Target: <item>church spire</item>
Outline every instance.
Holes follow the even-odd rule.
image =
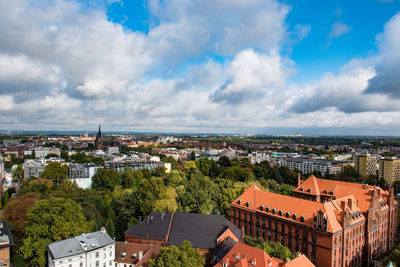
[[[102,138],[101,133],[101,129],[99,124],[99,128],[95,141],[95,146],[97,150],[102,150],[103,148]]]

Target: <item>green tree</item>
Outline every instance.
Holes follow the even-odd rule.
[[[57,184],[59,184],[66,179],[67,179],[68,175],[68,166],[64,164],[64,165],[58,162],[50,162],[45,168],[40,177],[44,179],[47,179],[51,180]]]
[[[205,264],[205,260],[201,253],[199,249],[193,247],[189,241],[185,240],[180,247],[172,246],[161,248],[160,252],[156,259],[150,260],[149,267],[203,267]]]
[[[191,153],[191,157],[190,157],[192,161],[195,161],[196,159],[196,155],[195,151],[192,151]]]
[[[46,262],[46,246],[53,242],[79,235],[84,232],[89,232],[91,229],[91,223],[88,223],[81,211],[81,207],[77,203],[70,199],[56,198],[50,198],[35,202],[34,207],[29,210],[25,229],[27,237],[24,239],[23,244],[20,249],[23,255],[24,259],[28,261],[31,266],[39,265],[40,266],[45,266]]]
[[[95,189],[100,190],[104,190],[113,191],[116,185],[121,183],[121,177],[117,170],[107,170],[109,169],[100,168],[92,178],[92,187]]]
[[[216,205],[215,200],[217,193],[218,188],[215,184],[209,177],[202,175],[202,173],[197,170],[190,174],[188,180],[184,183],[183,187],[179,187],[177,190],[178,196],[179,210],[186,212],[203,213],[207,214],[215,211]]]

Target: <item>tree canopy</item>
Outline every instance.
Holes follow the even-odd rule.
[[[205,264],[205,259],[201,254],[199,249],[193,248],[189,241],[184,241],[180,247],[175,246],[163,247],[160,251],[156,259],[150,260],[148,267],[203,267]]]
[[[53,242],[79,235],[85,232],[89,232],[92,228],[92,223],[88,223],[82,213],[81,208],[76,202],[70,199],[56,198],[51,198],[42,200],[36,202],[34,206],[29,210],[25,228],[26,236],[20,249],[23,255],[24,259],[28,261],[31,266],[39,265],[40,266],[45,266],[46,262],[46,246]]]

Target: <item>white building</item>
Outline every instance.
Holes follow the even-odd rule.
[[[113,154],[119,154],[120,151],[118,146],[108,146],[106,149],[106,153],[110,155]]]
[[[63,163],[65,159],[59,158],[51,158],[49,159],[42,158],[38,159],[31,159],[25,160],[25,161],[22,165],[22,166],[24,170],[24,178],[35,177],[40,177],[41,174],[44,170],[48,163],[52,162],[56,162]]]
[[[35,158],[44,158],[49,154],[49,150],[51,149],[44,147],[37,147],[39,148],[35,148]]]
[[[85,234],[71,238],[52,243],[47,246],[48,254],[48,267],[110,267],[114,265],[115,251],[115,242],[106,232],[103,227],[101,231]]]
[[[304,174],[309,174],[315,172],[313,171],[318,171],[320,172],[322,176],[324,176],[328,173],[333,174],[338,174],[340,169],[330,161],[322,160],[315,160],[304,158],[288,158],[283,162],[282,166],[286,166],[287,167],[291,170],[296,170],[301,172]]]
[[[101,168],[92,163],[87,164],[71,163],[69,165],[69,177],[72,182],[77,184],[78,187],[86,189],[91,188],[92,184],[92,177],[97,173],[97,169]]]
[[[158,143],[167,144],[169,141],[169,143],[178,142],[182,141],[182,138],[175,138],[172,136],[168,136],[164,137],[159,137],[157,140]]]
[[[22,165],[24,172],[24,178],[35,177],[40,177],[41,174],[44,170],[47,164],[46,163],[42,163],[34,160],[26,160]]]

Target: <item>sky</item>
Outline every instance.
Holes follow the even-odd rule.
[[[100,123],[104,131],[153,132],[293,134],[356,135],[400,135],[400,0],[362,0],[340,1],[283,0],[39,0],[0,0],[0,130],[63,130],[94,131]]]

